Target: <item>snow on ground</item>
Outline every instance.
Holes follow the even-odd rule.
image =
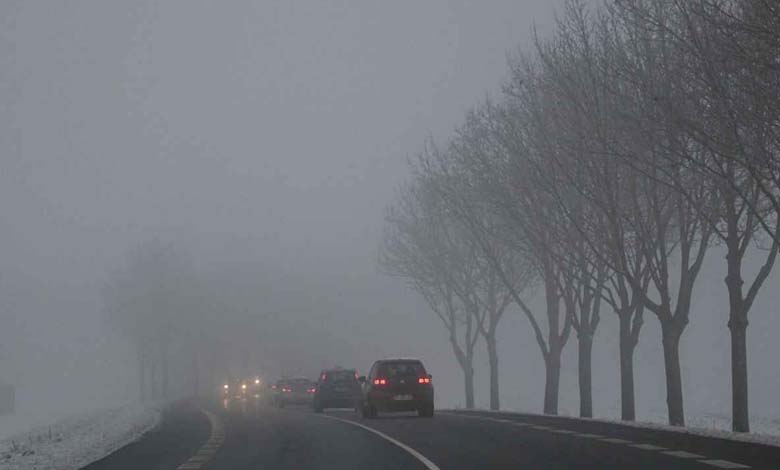
[[[77,469],[104,456],[133,441],[158,424],[160,417],[159,408],[134,404],[82,413],[57,421],[49,426],[40,426],[0,440],[0,470],[41,470],[45,469],[68,470]]]
[[[751,433],[736,433],[731,431],[731,419],[726,416],[710,414],[693,417],[686,417],[687,427],[678,427],[662,424],[665,416],[653,416],[652,421],[645,421],[627,422],[615,419],[583,418],[561,414],[558,418],[590,421],[607,423],[626,426],[682,433],[686,433],[708,437],[727,439],[776,446],[780,447],[780,418],[775,418],[751,415]],[[499,413],[512,413],[556,418],[556,416],[544,415],[533,413],[506,410],[494,411],[479,408],[479,411]]]

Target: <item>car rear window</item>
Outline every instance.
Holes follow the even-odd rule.
[[[292,391],[305,391],[310,388],[312,387],[312,385],[310,381],[306,380],[295,380],[289,382],[289,385]]]
[[[417,361],[404,361],[402,362],[390,362],[381,364],[379,368],[379,374],[384,377],[390,378],[397,377],[407,377],[411,376],[418,377],[426,375],[426,371],[421,362]]]
[[[328,382],[351,382],[355,381],[355,371],[349,370],[338,370],[334,371],[326,371],[323,375],[325,376],[324,380]]]

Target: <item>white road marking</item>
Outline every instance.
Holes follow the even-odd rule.
[[[605,442],[617,444],[630,444],[633,442],[628,440],[617,438],[602,438],[604,439],[599,439],[603,442]]]
[[[529,426],[534,429],[541,430],[549,431],[555,429],[553,428],[548,426],[534,425]]]
[[[329,415],[321,414],[315,415],[324,418],[331,419],[359,427],[375,434],[394,444],[404,450],[415,458],[425,466],[429,470],[441,470],[438,466],[414,449],[399,441],[377,430],[351,420],[344,419]]]
[[[557,429],[559,430],[555,430],[551,431],[554,433],[565,434],[576,434],[576,432],[574,431],[563,429]]]
[[[697,454],[684,451],[663,451],[662,454],[676,457],[680,458],[695,459],[701,459],[705,458],[704,456]]]
[[[191,463],[187,462],[177,467],[177,470],[196,470],[201,468],[201,464],[199,463]]]
[[[575,434],[579,437],[594,439],[600,439],[606,437],[601,435],[595,434],[581,433],[583,434]]]
[[[657,451],[668,450],[667,448],[650,444],[633,444],[629,446],[632,447],[644,450],[653,451]]]
[[[718,468],[727,469],[745,469],[752,468],[749,466],[724,460],[712,459],[714,460],[699,460],[699,462],[713,466]]]

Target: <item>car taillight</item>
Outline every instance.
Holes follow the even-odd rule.
[[[418,378],[418,383],[421,384],[429,384],[431,383],[431,379],[427,377],[422,377]]]
[[[374,379],[373,384],[376,385],[386,385],[387,383],[386,379],[382,378],[381,379],[377,378],[379,379]]]
[[[282,388],[282,392],[291,392],[291,389],[287,388]]]
[[[327,374],[325,373],[324,372],[321,376],[320,380],[323,382],[325,382],[327,379]]]
[[[307,389],[307,392],[310,393],[315,393],[316,391],[316,389],[314,388],[311,388]]]

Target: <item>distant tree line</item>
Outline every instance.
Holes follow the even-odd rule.
[[[496,332],[506,310],[513,304],[527,318],[546,368],[543,413],[557,414],[562,350],[573,336],[578,346],[580,416],[592,417],[591,350],[603,311],[618,316],[618,335],[622,420],[635,420],[634,353],[647,313],[660,321],[669,424],[685,425],[679,343],[689,325],[692,296],[708,250],[717,244],[725,253],[728,326],[731,339],[732,429],[749,432],[747,354],[748,316],[775,263],[780,243],[780,4],[774,0],[615,0],[594,8],[582,1],[570,0],[564,7],[550,37],[535,35],[533,46],[510,61],[510,76],[500,95],[473,108],[448,143],[429,142],[410,164],[412,176],[388,211],[380,264],[385,272],[404,278],[420,293],[448,331],[452,350],[464,374],[466,407],[474,407],[474,350],[483,338],[490,363],[490,408],[499,409]],[[529,306],[528,298],[543,292],[546,307],[539,311]],[[754,273],[743,270],[747,255],[762,262]]]
[[[125,261],[110,274],[103,290],[104,309],[107,321],[130,345],[137,357],[139,396],[141,400],[164,400],[183,395],[198,395],[206,391],[215,392],[228,373],[231,348],[234,344],[225,341],[231,337],[239,344],[255,332],[254,325],[241,315],[242,307],[231,303],[227,291],[219,280],[209,278],[194,268],[189,255],[173,243],[150,239],[134,247],[128,254]]]

